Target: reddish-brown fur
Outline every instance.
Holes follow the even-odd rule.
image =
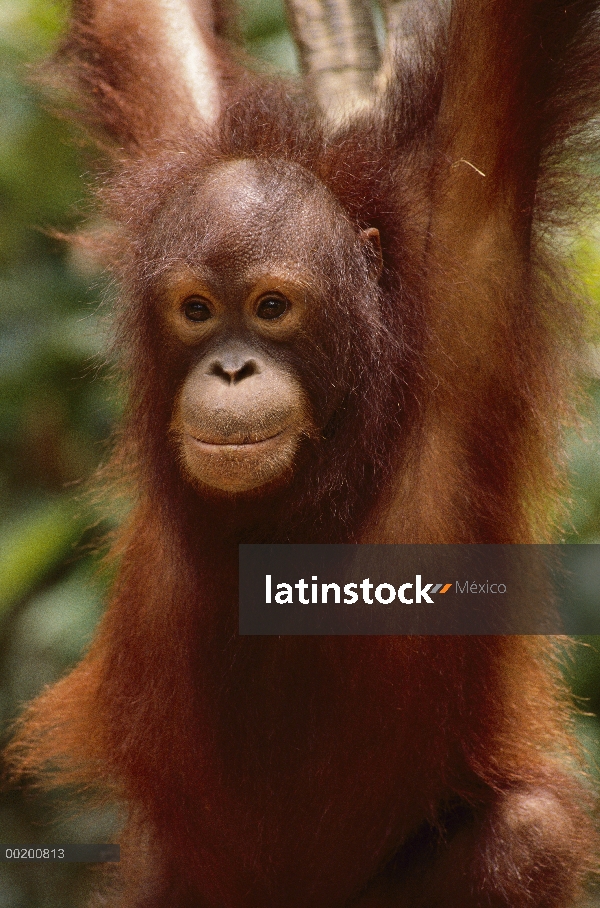
[[[296,86],[243,74],[214,37],[207,38],[222,76],[220,118],[211,128],[198,125],[166,68],[153,70],[152,29],[120,37],[117,16],[101,31],[94,28],[93,2],[80,2],[61,59],[85,97],[88,120],[116,141],[115,175],[102,190],[106,213],[117,227],[103,242],[124,288],[116,335],[131,400],[115,463],[136,491],[136,505],[116,547],[121,565],[108,611],[90,652],[73,672],[29,707],[11,756],[21,771],[51,765],[58,781],[107,787],[131,806],[123,850],[123,880],[103,904],[137,908],[384,908],[558,907],[572,903],[596,857],[587,793],[572,768],[574,748],[550,640],[535,637],[243,638],[236,635],[238,542],[529,542],[547,538],[546,517],[557,483],[554,469],[575,328],[548,232],[580,204],[582,175],[575,172],[589,148],[585,129],[600,90],[598,2],[542,0],[457,1],[435,40],[423,34],[420,56],[399,73],[380,103],[345,126],[332,130]],[[193,263],[205,176],[239,158],[255,161],[262,187],[277,205],[312,203],[315,177],[337,202],[354,231],[375,226],[381,234],[384,269],[376,290],[369,283],[369,262],[357,245],[350,249],[326,204],[314,202],[325,254],[303,250],[328,294],[317,332],[304,337],[293,355],[314,408],[338,387],[345,401],[331,429],[305,441],[293,477],[267,491],[229,498],[194,490],[182,473],[170,427],[176,397],[189,365],[161,320],[162,281],[171,268]],[[238,267],[225,246],[217,266],[234,277]],[[367,320],[361,302],[375,299],[377,315]],[[280,229],[274,213],[268,231]]]

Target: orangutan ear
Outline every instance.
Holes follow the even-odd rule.
[[[376,281],[378,281],[383,269],[383,261],[380,238],[380,234],[378,228],[368,228],[361,231],[361,238],[365,246],[368,258],[370,275]]]

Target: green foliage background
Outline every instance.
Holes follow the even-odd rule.
[[[0,726],[4,735],[21,704],[70,667],[89,640],[101,611],[102,583],[97,574],[93,546],[107,528],[80,489],[107,452],[107,441],[120,405],[102,364],[106,340],[99,303],[104,282],[91,261],[50,236],[45,227],[68,232],[81,223],[86,203],[86,151],[73,128],[46,112],[39,92],[27,83],[28,66],[50,54],[64,21],[64,10],[49,0],[0,0]],[[0,843],[110,841],[115,818],[108,813],[65,817],[60,797],[31,798],[12,790],[0,802]],[[569,452],[574,496],[565,538],[574,542],[600,541],[600,346],[596,351],[596,377],[590,374],[585,436],[572,435]],[[0,908],[69,908],[80,903],[88,872],[75,866],[0,866]],[[244,8],[244,33],[250,51],[272,67],[293,71],[296,61],[280,7],[268,0],[248,0]],[[571,667],[574,690],[590,710],[600,706],[600,664],[594,648],[581,648]],[[583,273],[600,320],[600,241],[589,235],[578,242],[577,266]],[[593,760],[598,751],[598,727],[595,719],[582,717],[581,730]]]

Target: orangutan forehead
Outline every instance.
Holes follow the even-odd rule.
[[[255,260],[293,263],[322,256],[323,236],[327,234],[329,251],[336,247],[336,237],[346,243],[355,241],[357,233],[341,206],[323,183],[299,166],[285,162],[260,162],[247,159],[218,164],[207,172],[191,191],[189,187],[182,194],[176,187],[154,225],[152,240],[159,258],[178,260],[182,254],[191,266],[206,264],[209,268],[226,261],[230,269],[246,269]]]
[[[265,162],[248,159],[241,159],[220,164],[211,169],[198,190],[196,199],[200,210],[208,217],[213,219],[217,216],[236,223],[251,221],[257,228],[268,221],[270,227],[314,223],[320,216],[337,217],[342,222],[348,221],[338,202],[322,182],[299,165],[283,161]]]

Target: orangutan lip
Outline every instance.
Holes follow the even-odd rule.
[[[223,450],[237,450],[253,448],[257,448],[270,442],[279,437],[283,434],[284,430],[282,430],[266,438],[255,441],[234,443],[230,442],[213,442],[205,441],[190,434],[186,436],[198,445],[206,449]]]

